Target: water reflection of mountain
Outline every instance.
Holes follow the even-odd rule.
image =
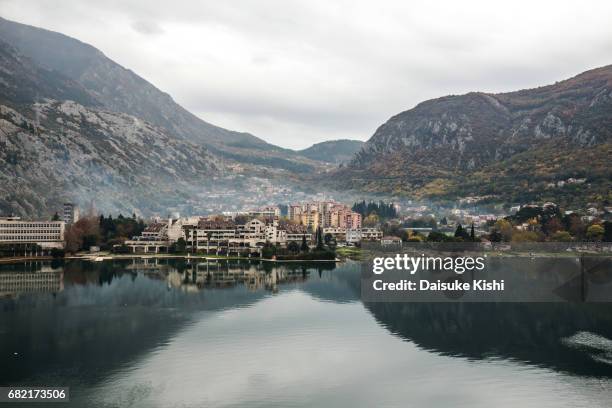
[[[370,303],[365,306],[380,323],[391,332],[426,349],[444,354],[479,359],[498,357],[512,359],[581,375],[599,375],[612,377],[612,365],[604,361],[612,356],[612,343],[608,339],[612,339],[612,311],[607,304],[531,303],[464,303],[460,304],[396,303]],[[568,341],[570,337],[583,332],[591,333],[604,340],[598,344],[581,343]]]
[[[380,324],[392,333],[416,344],[424,349],[443,354],[477,359],[496,358],[511,359],[580,375],[612,377],[612,309],[609,303],[454,303],[365,303],[366,308]],[[316,284],[307,283],[303,288],[316,297],[333,301],[336,293],[343,293],[343,301],[360,298],[360,283],[359,264],[341,266],[332,273],[337,286],[346,290],[327,293]],[[542,271],[533,271],[533,273],[551,273],[550,269]],[[506,268],[501,262],[495,267]]]
[[[56,293],[45,293],[0,300],[0,349],[4,352],[0,357],[0,384],[37,383],[37,378],[45,379],[47,385],[50,378],[83,378],[82,382],[97,382],[113,371],[168,343],[197,316],[224,309],[248,306],[277,291],[301,290],[316,299],[328,302],[358,302],[360,297],[359,263],[335,264],[285,264],[225,262],[198,263],[175,261],[140,264],[129,261],[99,262],[68,262],[63,266],[64,290]],[[364,306],[385,329],[432,352],[475,359],[506,358],[581,375],[612,376],[611,368],[606,362],[612,352],[612,312],[606,304],[481,304],[369,303]]]
[[[366,308],[382,326],[392,333],[416,344],[424,349],[443,354],[477,359],[496,358],[511,359],[580,375],[612,377],[612,307],[605,303],[462,303],[365,303]],[[315,297],[329,301],[347,301],[358,300],[360,296],[360,283],[359,264],[341,265],[330,274],[335,284],[333,289],[319,281],[307,282],[301,288]],[[539,271],[532,273],[550,273],[550,270]],[[508,267],[500,264],[496,267]]]

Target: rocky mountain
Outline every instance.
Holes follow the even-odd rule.
[[[351,188],[377,192],[407,195],[424,198],[453,200],[464,196],[480,196],[485,201],[514,202],[556,200],[566,205],[579,205],[585,202],[610,200],[612,168],[609,163],[612,156],[612,65],[585,72],[568,80],[538,88],[498,94],[475,92],[464,95],[444,97],[424,102],[391,118],[381,126],[340,174],[342,180],[351,180]],[[585,183],[564,183],[565,179],[586,179]]]
[[[78,40],[59,33],[14,22],[0,18],[0,38],[12,46],[38,66],[79,85],[86,91],[87,97],[72,98],[85,106],[92,106],[92,101],[109,111],[130,114],[154,125],[165,129],[171,134],[192,143],[205,146],[208,150],[221,158],[245,165],[263,166],[268,168],[293,171],[309,171],[317,167],[317,163],[301,156],[291,150],[272,145],[250,134],[227,130],[211,124],[197,117],[176,103],[171,96],[163,92],[130,70],[125,68],[108,58],[99,50]]]
[[[320,162],[301,156],[297,152],[272,145],[250,134],[231,131],[207,123],[175,103],[171,97],[131,71],[114,62],[92,46],[61,34],[13,22],[0,18],[0,214],[13,213],[24,216],[46,216],[68,199],[85,207],[93,199],[101,211],[158,213],[165,214],[168,209],[195,197],[220,179],[239,175],[289,179],[325,166]]]
[[[58,73],[39,67],[8,44],[0,41],[0,213],[13,213],[23,215],[44,215],[67,199],[66,192],[70,192],[69,198],[82,203],[95,199],[107,209],[130,211],[140,208],[151,210],[160,209],[171,199],[187,194],[195,188],[193,181],[219,174],[221,166],[217,158],[200,145],[176,138],[164,128],[156,126],[131,115],[106,110],[80,85]]]
[[[335,140],[327,141],[315,144],[306,149],[298,151],[299,154],[314,160],[322,161],[327,163],[336,164],[336,165],[350,161],[356,153],[360,150],[364,143],[364,142],[356,140],[341,139],[339,140]]]

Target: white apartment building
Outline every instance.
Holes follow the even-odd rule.
[[[155,222],[147,226],[141,235],[124,242],[134,252],[154,252],[167,251],[172,244],[182,238],[186,240],[186,245],[189,250],[219,251],[256,252],[267,243],[285,247],[290,241],[301,242],[305,237],[308,243],[312,243],[312,236],[304,225],[285,223],[281,225],[276,217],[265,221],[255,218],[243,224],[238,225],[232,220],[221,217],[213,218],[205,218],[193,217],[191,218],[171,219],[166,222]]]
[[[199,217],[189,217],[187,218],[169,219],[164,222],[160,220],[147,226],[141,235],[125,242],[125,245],[131,248],[133,252],[153,252],[155,253],[167,251],[171,244],[181,238],[185,238],[185,229],[190,227],[195,228],[199,221]]]
[[[258,219],[254,219],[242,225],[235,225],[233,221],[221,221],[201,220],[196,229],[187,232],[187,243],[189,247],[195,244],[197,249],[215,250],[219,248],[258,248],[263,246],[267,243],[284,246],[287,242],[287,231],[279,227],[278,221],[274,220],[271,222],[266,223]]]
[[[64,243],[65,221],[28,221],[22,220],[18,217],[0,217],[0,244],[36,244],[45,249],[56,248],[64,248]]]
[[[64,203],[62,213],[62,220],[68,225],[72,224],[78,221],[80,216],[79,208],[75,204],[71,203]]]

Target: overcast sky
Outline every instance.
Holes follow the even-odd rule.
[[[612,63],[612,2],[608,1],[466,1],[300,1],[222,1],[42,0],[0,0],[0,15],[16,21],[58,31],[94,45],[115,61],[137,73],[171,95],[179,103],[205,120],[228,129],[250,132],[272,143],[291,148],[302,148],[316,142],[341,138],[366,140],[390,117],[426,99],[476,90],[495,92],[507,91],[553,83],[588,69]]]

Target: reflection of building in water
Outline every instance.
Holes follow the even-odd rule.
[[[151,258],[140,258],[142,259],[134,258],[132,259],[130,264],[124,267],[129,271],[138,273],[139,272],[167,272],[173,269],[166,260],[158,258],[153,257]]]
[[[169,287],[180,288],[189,292],[205,289],[218,289],[234,287],[243,283],[251,291],[264,289],[276,292],[279,284],[305,281],[308,276],[307,270],[291,270],[281,267],[276,267],[268,272],[254,265],[247,265],[243,264],[235,265],[219,262],[197,262],[189,265],[184,271],[173,267],[164,274]]]
[[[214,288],[231,287],[239,284],[243,284],[250,290],[256,290],[264,288],[268,290],[277,291],[277,285],[285,283],[304,281],[309,274],[305,271],[295,271],[286,269],[282,267],[275,267],[268,271],[257,268],[252,265],[248,268],[243,265],[239,267],[232,267],[218,263],[215,264],[208,263],[204,264],[196,265],[198,281],[199,284],[209,288]]]
[[[44,266],[40,271],[32,272],[0,272],[0,297],[10,297],[30,293],[56,293],[63,290],[63,271],[58,271]]]

